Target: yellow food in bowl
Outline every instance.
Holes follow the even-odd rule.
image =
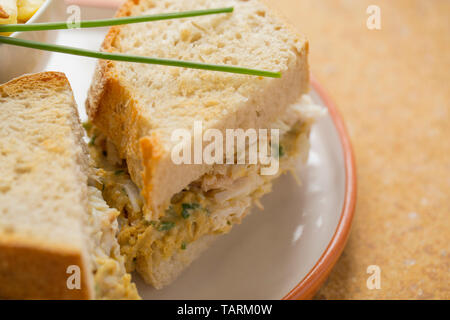
[[[27,22],[38,10],[43,4],[46,0],[17,0],[17,5],[18,13],[17,18],[18,22],[23,23]]]
[[[25,23],[37,12],[40,7],[44,4],[45,0],[0,0],[0,24],[8,24]]]
[[[0,24],[4,24],[17,23],[17,13],[18,15],[17,1],[15,0],[1,0],[0,3]]]

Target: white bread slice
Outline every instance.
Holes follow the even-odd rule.
[[[107,215],[115,218],[114,213],[102,211],[94,211],[89,203],[87,182],[89,170],[82,130],[80,125],[76,106],[70,86],[64,74],[52,72],[47,72],[20,77],[0,86],[0,155],[2,171],[0,178],[0,297],[19,299],[87,299],[108,297],[108,292],[101,296],[94,293],[94,259],[104,243],[94,243],[93,235],[108,229],[109,225],[101,229],[86,223],[104,219]],[[78,266],[81,271],[81,288],[70,290],[66,284],[70,275],[67,271],[69,266]],[[102,279],[95,284],[103,288]],[[95,265],[97,271],[102,269],[102,265]]]
[[[141,190],[147,205],[149,219],[158,219],[163,215],[173,195],[211,170],[213,166],[203,165],[176,165],[172,162],[170,154],[173,144],[170,140],[173,130],[177,128],[192,129],[194,120],[203,120],[204,129],[213,128],[221,130],[239,128],[269,128],[273,120],[308,91],[309,82],[308,53],[308,42],[295,33],[258,0],[185,0],[181,1],[159,0],[131,0],[126,2],[118,12],[117,17],[145,14],[234,6],[234,13],[185,19],[138,24],[111,28],[102,46],[104,51],[232,65],[282,72],[282,79],[276,79],[160,66],[100,61],[87,101],[87,109],[91,120],[117,147],[120,157],[126,159],[131,177]]]
[[[0,86],[0,146],[3,171],[0,180],[0,296],[10,298],[90,298],[94,296],[92,279],[88,276],[90,267],[85,238],[82,228],[82,218],[87,209],[87,164],[81,142],[82,133],[77,122],[78,117],[70,87],[64,75],[56,73],[45,73],[19,78]],[[80,266],[82,277],[81,290],[68,290],[66,283],[68,275],[65,270],[71,265]]]

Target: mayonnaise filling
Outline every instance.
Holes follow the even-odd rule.
[[[109,207],[103,199],[101,191],[94,187],[88,186],[88,205],[89,213],[87,221],[87,226],[90,241],[91,262],[94,274],[95,292],[96,299],[140,299],[135,286],[131,281],[131,276],[126,272],[125,265],[125,258],[121,255],[119,245],[116,237],[119,231],[117,219],[120,213],[115,209]]]

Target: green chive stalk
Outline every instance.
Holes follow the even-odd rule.
[[[129,55],[117,53],[101,52],[65,46],[59,45],[42,43],[28,40],[19,39],[11,37],[0,36],[0,43],[17,46],[41,50],[86,57],[107,60],[129,62],[149,64],[188,68],[195,69],[206,70],[230,73],[276,78],[281,78],[281,72],[276,72],[247,68],[234,66],[209,64],[204,63],[176,60],[141,56]]]
[[[92,28],[112,26],[138,23],[173,19],[177,19],[194,17],[217,14],[230,13],[234,11],[234,7],[229,7],[223,8],[191,11],[172,13],[166,13],[160,14],[129,17],[125,17],[106,19],[86,21],[80,21],[79,25],[76,25],[76,28]],[[72,24],[67,22],[50,22],[48,23],[38,23],[16,24],[10,24],[0,25],[0,33],[22,32],[33,31],[55,30],[70,29],[74,28]]]

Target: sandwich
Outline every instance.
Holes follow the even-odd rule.
[[[190,0],[179,1],[159,0],[129,0],[118,10],[117,17],[233,6],[234,13],[221,15],[111,27],[101,47],[103,51],[233,65],[282,72],[281,79],[273,79],[208,71],[104,61],[98,63],[86,104],[89,120],[86,126],[90,137],[90,150],[97,167],[97,182],[107,203],[120,212],[119,221],[120,229],[118,239],[128,272],[137,271],[147,283],[159,289],[169,284],[220,235],[227,233],[249,213],[253,204],[261,208],[260,198],[271,191],[272,182],[284,172],[292,171],[300,159],[307,160],[310,127],[323,110],[313,104],[307,94],[309,89],[308,40],[296,35],[294,31],[258,0]],[[279,169],[271,174],[264,174],[265,162],[239,161],[244,150],[244,159],[255,148],[253,139],[246,139],[239,150],[231,149],[229,157],[214,148],[212,154],[217,161],[174,161],[174,150],[182,149],[183,156],[196,153],[195,133],[199,123],[203,131],[213,130],[224,138],[229,130],[263,132],[270,130],[279,130],[279,141],[267,133],[266,145],[272,159],[276,159]],[[179,148],[179,141],[173,139],[176,130],[188,131],[193,135]],[[200,149],[200,154],[208,148],[206,142]]]
[[[44,72],[15,79],[0,86],[0,155],[2,170],[0,178],[0,298],[15,299],[139,299],[136,288],[125,268],[116,237],[118,230],[118,211],[107,206],[99,190],[94,187],[95,181],[88,182],[92,173],[75,102],[70,86],[64,74],[52,72]]]

